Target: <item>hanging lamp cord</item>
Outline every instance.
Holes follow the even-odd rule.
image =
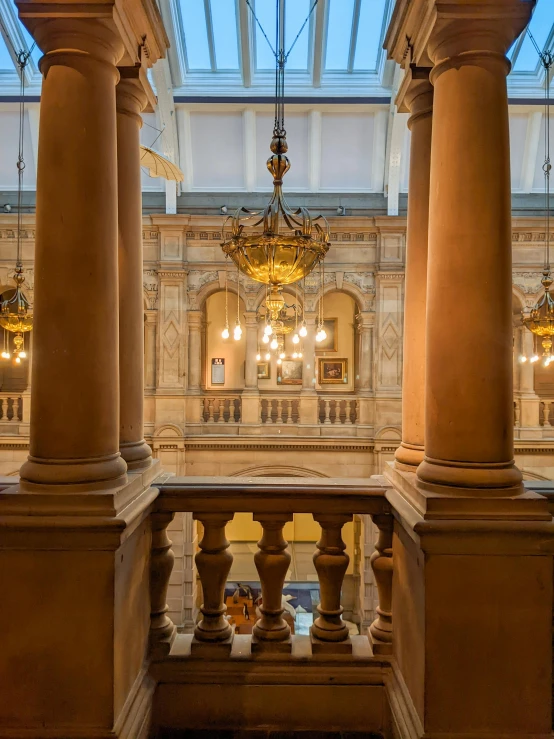
[[[24,127],[25,105],[25,71],[30,55],[30,51],[20,51],[17,55],[17,62],[20,79],[19,120],[18,145],[18,157],[17,161],[18,179],[17,226],[17,256],[16,269],[22,269],[21,244],[22,220],[22,201],[23,179],[25,167],[24,152]]]

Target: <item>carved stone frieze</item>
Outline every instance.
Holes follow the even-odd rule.
[[[375,280],[374,273],[370,272],[366,272],[362,273],[358,272],[344,272],[344,281],[357,287],[362,293],[375,294]]]
[[[514,272],[512,276],[512,282],[517,287],[526,295],[533,295],[537,293],[541,290],[541,286],[542,272]]]
[[[218,281],[218,271],[211,271],[191,270],[189,273],[187,290],[190,292],[196,291],[202,288],[206,284]]]

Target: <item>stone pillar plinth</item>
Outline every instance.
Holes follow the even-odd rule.
[[[425,333],[427,290],[427,268],[430,170],[432,125],[433,88],[429,80],[429,70],[410,69],[408,87],[403,95],[404,103],[411,113],[408,125],[411,130],[410,163],[406,257],[402,404],[402,442],[395,455],[396,463],[404,468],[414,471],[424,458],[424,399],[425,377]]]
[[[188,322],[189,338],[188,356],[189,362],[188,387],[188,391],[198,395],[201,391],[201,372],[202,350],[202,327],[203,319],[202,312],[198,310],[192,310],[187,313]]]
[[[142,206],[140,153],[140,129],[142,125],[141,111],[146,107],[147,96],[139,77],[139,68],[129,67],[120,69],[121,78],[116,88],[117,132],[117,157],[119,269],[119,354],[120,376],[120,452],[130,471],[151,465],[152,453],[143,436],[144,378],[144,336]]]
[[[21,468],[22,490],[34,485],[64,485],[73,484],[112,487],[123,483],[127,466],[119,451],[119,353],[117,241],[117,175],[115,86],[119,78],[116,64],[123,52],[122,42],[103,21],[62,19],[39,22],[35,30],[36,41],[45,54],[40,64],[43,77],[39,139],[35,260],[34,345],[32,368],[32,407],[29,460]]]
[[[456,493],[465,490],[478,490],[500,495],[517,494],[521,489],[521,474],[515,466],[513,456],[512,313],[510,159],[506,76],[510,68],[505,53],[512,37],[510,22],[490,21],[447,23],[436,32],[428,49],[435,66],[430,75],[434,90],[433,136],[431,158],[426,346],[425,426],[425,457],[417,472],[421,487]],[[499,5],[518,6],[513,0],[503,0]],[[453,291],[465,297],[456,300]]]

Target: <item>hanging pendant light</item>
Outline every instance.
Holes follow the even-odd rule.
[[[541,281],[544,292],[528,314],[522,314],[523,325],[541,340],[544,366],[548,366],[554,359],[552,352],[554,332],[554,300],[549,292],[553,282],[551,273],[550,256],[550,179],[551,171],[550,148],[550,72],[554,59],[551,53],[546,51],[540,51],[531,33],[527,31],[539,54],[541,62],[545,70],[545,159],[543,167],[545,186],[545,264]],[[529,361],[533,363],[539,360],[536,354],[531,357]]]
[[[19,136],[17,168],[18,172],[18,203],[17,226],[17,257],[14,277],[15,287],[14,293],[2,301],[0,305],[0,326],[9,332],[14,334],[14,361],[19,364],[27,355],[24,348],[24,334],[30,331],[33,326],[33,315],[31,305],[23,291],[23,286],[25,279],[23,272],[21,238],[22,240],[22,201],[23,179],[25,166],[24,155],[24,135],[25,95],[24,72],[30,56],[30,51],[19,52],[17,60],[20,79]],[[9,359],[11,355],[8,349],[6,338],[4,350],[1,355],[3,359]]]
[[[238,209],[231,218],[231,236],[222,243],[223,252],[232,259],[243,274],[270,287],[266,301],[266,306],[269,313],[269,334],[276,333],[276,323],[284,306],[282,291],[283,285],[293,284],[307,275],[323,260],[329,248],[330,234],[328,222],[322,217],[313,218],[306,208],[291,209],[285,200],[282,189],[283,179],[290,167],[284,117],[284,75],[287,58],[307,23],[318,1],[313,2],[308,16],[287,53],[285,50],[284,0],[276,0],[276,41],[274,49],[263,32],[275,59],[275,113],[273,135],[270,147],[272,154],[267,161],[267,167],[273,178],[273,194],[264,211],[251,211],[243,207]],[[249,0],[245,0],[259,26],[260,25]]]

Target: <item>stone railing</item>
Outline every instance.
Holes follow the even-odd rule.
[[[357,399],[354,397],[339,397],[331,396],[329,397],[320,397],[319,400],[318,414],[319,422],[323,424],[351,425],[357,422],[358,413],[357,404]]]
[[[301,401],[299,397],[284,397],[280,395],[276,397],[260,397],[260,423],[266,424],[289,424],[298,423],[300,418],[300,403]]]
[[[23,399],[21,394],[13,393],[0,393],[0,423],[17,423],[23,420]]]
[[[378,615],[366,634],[354,639],[370,639],[374,654],[389,655],[392,651],[392,545],[393,517],[385,495],[387,487],[380,476],[366,479],[267,478],[190,477],[170,479],[158,485],[160,493],[152,513],[151,606],[150,649],[153,660],[162,660],[169,655],[176,637],[176,628],[167,615],[166,596],[174,558],[166,529],[177,512],[190,512],[202,525],[202,538],[195,558],[203,594],[200,619],[187,649],[181,643],[177,650],[181,655],[184,648],[190,657],[229,658],[234,638],[233,630],[226,617],[225,586],[233,560],[224,529],[237,512],[250,512],[261,525],[262,534],[254,560],[261,584],[262,600],[248,645],[248,652],[277,652],[290,655],[295,639],[307,638],[291,636],[290,629],[283,617],[282,591],[291,558],[283,534],[284,525],[293,519],[293,513],[311,513],[322,529],[314,556],[321,596],[317,617],[311,627],[310,647],[312,654],[341,655],[352,654],[352,639],[342,618],[341,589],[349,561],[342,535],[343,525],[352,520],[354,514],[370,515],[380,532],[371,560],[379,595]]]
[[[539,409],[539,421],[540,425],[547,428],[553,426],[554,426],[554,398],[542,398],[540,402]]]
[[[228,396],[228,395],[211,395],[200,398],[201,406],[201,420],[206,423],[217,423],[221,424],[228,423],[239,423],[241,420],[241,399],[239,395]]]

